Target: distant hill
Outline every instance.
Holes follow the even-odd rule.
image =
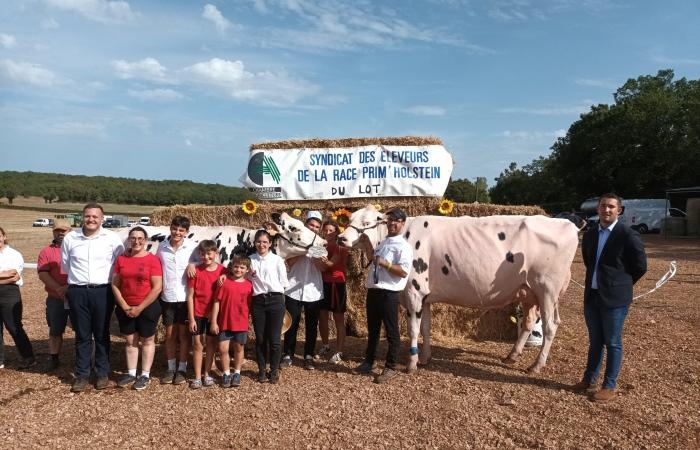
[[[0,197],[6,197],[10,203],[18,196],[35,196],[43,198],[47,204],[55,201],[66,202],[85,202],[92,201],[139,205],[164,205],[187,204],[221,205],[240,203],[249,197],[249,193],[243,188],[233,187],[216,184],[197,183],[187,180],[165,180],[161,181],[114,177],[71,175],[35,172],[0,171]]]

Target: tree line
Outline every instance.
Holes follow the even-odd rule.
[[[165,180],[161,181],[101,176],[66,175],[53,173],[0,171],[0,197],[6,197],[11,205],[16,196],[35,196],[43,198],[45,203],[62,202],[83,202],[94,201],[123,204],[154,205],[194,204],[221,205],[240,203],[251,196],[246,189],[215,184],[196,183],[188,180]]]
[[[522,167],[513,162],[496,179],[496,184],[490,191],[491,199],[497,204],[538,204],[551,212],[576,207],[585,199],[607,192],[614,192],[626,198],[664,198],[666,188],[700,186],[700,81],[682,78],[675,81],[673,70],[661,70],[654,76],[649,75],[627,80],[614,94],[614,103],[595,105],[570,126],[566,135],[554,143],[548,156],[543,156]]]

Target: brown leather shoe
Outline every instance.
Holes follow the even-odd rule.
[[[397,371],[391,368],[384,368],[382,374],[375,377],[374,382],[380,384],[386,383],[390,381],[390,380],[398,375]]]
[[[79,393],[84,391],[86,388],[88,384],[88,380],[84,378],[78,378],[73,383],[71,388],[71,392],[75,393]]]
[[[571,387],[571,390],[576,393],[581,394],[585,393],[588,394],[593,394],[598,391],[597,385],[589,383],[584,381],[580,381]]]
[[[108,377],[104,376],[106,377],[98,377],[98,378],[95,385],[95,389],[100,390],[106,389],[109,385],[109,381]]]
[[[604,388],[592,394],[592,400],[595,402],[607,402],[613,400],[616,395],[615,389]]]

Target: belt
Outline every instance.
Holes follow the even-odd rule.
[[[91,289],[104,288],[110,286],[110,284],[71,284],[70,283],[69,288],[86,289]]]
[[[267,293],[259,294],[252,297],[256,298],[270,298],[270,297],[283,295],[282,293],[278,292],[271,292]]]

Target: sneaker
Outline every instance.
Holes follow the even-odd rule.
[[[71,387],[71,392],[78,393],[83,392],[87,386],[88,384],[88,380],[84,378],[77,378],[73,383]]]
[[[21,370],[25,370],[28,369],[32,367],[36,364],[36,361],[34,357],[30,357],[23,360],[21,364],[17,367]]]
[[[0,369],[4,369],[5,365],[4,367],[4,362],[3,362],[1,363],[0,364]]]
[[[395,370],[391,368],[387,368],[385,367],[381,375],[375,377],[374,382],[380,384],[386,383],[398,375],[398,371]]]
[[[117,386],[120,387],[125,387],[137,380],[136,379],[136,377],[128,374],[120,378],[117,382]]]
[[[364,362],[354,369],[353,368],[353,373],[357,375],[358,374],[371,374],[376,367],[376,364],[373,363],[371,364],[365,360]]]
[[[232,375],[230,374],[224,374],[222,378],[221,386],[224,388],[228,388],[231,387]]]
[[[162,384],[172,384],[174,380],[175,376],[175,371],[173,370],[168,370],[160,380],[161,385]]]
[[[186,373],[182,371],[177,371],[173,379],[172,384],[177,385],[178,385],[182,384],[186,382]]]
[[[44,370],[46,372],[52,372],[59,368],[60,363],[58,359],[50,358],[49,358],[46,363]]]
[[[321,358],[325,357],[326,355],[330,353],[330,345],[326,344],[322,346],[318,353],[318,356]]]
[[[268,377],[265,371],[264,370],[260,370],[258,374],[258,382],[261,383],[267,383],[268,381]]]
[[[330,358],[329,362],[333,364],[339,364],[343,362],[342,358],[342,354],[341,352],[337,352]]]
[[[241,374],[239,373],[235,373],[232,375],[231,386],[235,387],[239,387],[241,383]]]
[[[278,384],[280,380],[280,374],[278,370],[271,371],[269,381],[272,384]]]
[[[135,383],[133,385],[133,389],[138,391],[143,390],[150,384],[150,377],[142,375],[137,378]]]
[[[98,377],[97,381],[96,382],[95,387],[97,390],[101,390],[106,389],[109,385],[109,380],[107,376],[102,376],[104,377]]]
[[[210,376],[208,375],[204,377],[202,384],[206,387],[210,387],[214,385],[215,383],[214,379]]]
[[[309,370],[315,370],[314,362],[312,357],[311,356],[307,356],[304,361],[304,369]]]
[[[202,388],[202,381],[199,379],[193,379],[190,383],[189,387],[192,389],[198,389]]]
[[[282,359],[280,363],[280,368],[286,368],[291,366],[292,364],[292,360],[290,356],[289,355],[285,355]]]

